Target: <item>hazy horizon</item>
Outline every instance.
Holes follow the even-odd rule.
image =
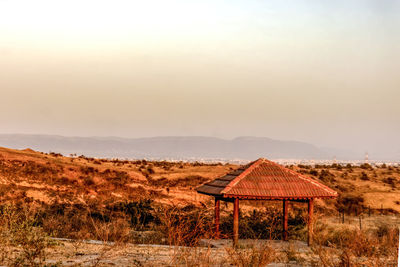
[[[60,152],[65,154],[64,147],[60,149],[59,145],[63,146],[62,144],[66,145],[71,141],[80,143],[78,145],[70,143],[67,154],[75,153],[89,155],[90,151],[81,150],[80,146],[86,147],[94,142],[101,142],[97,146],[102,146],[102,142],[109,145],[109,142],[114,140],[127,141],[141,140],[146,141],[153,146],[150,150],[159,147],[163,147],[163,143],[169,140],[174,141],[177,149],[184,147],[181,142],[185,141],[192,141],[186,149],[190,150],[190,146],[197,143],[200,147],[203,141],[212,142],[217,140],[225,142],[242,141],[246,140],[250,146],[246,149],[251,149],[268,140],[276,144],[277,142],[282,144],[281,151],[286,151],[281,158],[294,159],[310,159],[309,150],[303,150],[306,156],[303,158],[291,155],[292,152],[287,151],[288,146],[294,149],[298,145],[304,144],[309,149],[316,149],[324,155],[318,155],[319,159],[330,160],[364,160],[367,152],[371,161],[399,161],[399,153],[372,153],[369,151],[346,149],[342,149],[337,147],[319,146],[313,143],[295,140],[283,139],[276,139],[260,136],[239,136],[231,138],[220,138],[222,137],[188,135],[133,137],[111,136],[96,136],[90,135],[86,136],[47,134],[30,134],[12,133],[8,134],[0,133],[0,147],[19,149],[33,148],[35,150],[43,152]],[[261,149],[254,155],[252,159],[263,156],[268,158],[269,148],[265,150]],[[107,154],[108,157],[119,157],[120,155],[116,151],[116,154]],[[208,158],[211,156],[206,154],[202,156]],[[275,154],[278,147],[274,147]],[[95,156],[104,156],[97,153]],[[174,152],[170,149],[171,156]],[[110,148],[98,148],[107,150]],[[237,150],[239,159],[240,152]]]
[[[286,1],[142,1],[65,1],[18,1],[2,0],[0,4],[0,133],[51,134],[66,136],[111,136],[132,138],[158,136],[208,136],[229,139],[240,136],[256,136],[282,140],[292,140],[310,143],[322,147],[330,147],[374,154],[400,154],[400,104],[400,77],[398,73],[400,66],[400,2],[392,0]]]

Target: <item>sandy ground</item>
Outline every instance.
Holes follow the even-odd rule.
[[[57,264],[63,266],[198,266],[202,264],[204,266],[234,266],[229,259],[229,253],[232,244],[230,240],[212,241],[205,240],[201,243],[205,246],[193,248],[162,245],[115,244],[111,243],[105,244],[98,241],[91,241],[87,242],[79,241],[63,241],[57,240],[57,245],[47,250],[46,264]],[[298,241],[285,242],[261,240],[258,244],[268,244],[280,253],[293,246],[304,255],[311,253],[311,251],[304,242]],[[255,241],[247,240],[240,240],[240,246],[242,251],[247,250],[257,244]],[[304,266],[309,266],[305,264],[298,264],[286,261],[286,262],[268,264],[268,266],[287,266],[291,267]]]

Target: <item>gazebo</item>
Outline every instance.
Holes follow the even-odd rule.
[[[308,204],[308,245],[311,245],[313,240],[313,222],[314,199],[319,198],[334,198],[338,196],[337,192],[309,177],[303,175],[266,159],[260,158],[221,177],[204,184],[197,188],[197,192],[215,197],[215,226],[216,238],[219,238],[220,206],[220,201],[233,202],[234,206],[233,211],[233,245],[237,247],[239,234],[239,200],[281,200],[283,203],[283,240],[287,241],[288,237],[288,201],[304,202]]]

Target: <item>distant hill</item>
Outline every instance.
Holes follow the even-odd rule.
[[[261,137],[240,137],[230,140],[211,137],[193,136],[181,136],[138,138],[100,137],[68,137],[52,135],[1,134],[0,135],[0,146],[8,147],[18,149],[31,148],[38,151],[47,152],[51,151],[66,155],[73,154],[96,157],[141,158],[170,159],[236,159],[251,160],[263,157],[274,159],[280,158],[319,159],[330,159],[334,155],[309,143],[293,141],[284,141]]]

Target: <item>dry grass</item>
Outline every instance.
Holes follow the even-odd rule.
[[[0,248],[0,262],[9,266],[42,266],[46,258],[45,249],[53,244],[40,226],[35,225],[35,218],[31,210],[25,207],[23,208],[19,208],[12,206],[3,206],[1,210],[0,223]]]
[[[272,262],[294,262],[307,265],[320,266],[394,266],[397,258],[398,230],[390,225],[376,223],[374,227],[366,226],[364,230],[360,230],[348,224],[326,224],[318,221],[315,226],[315,244],[310,252],[304,252],[304,246],[300,247],[294,243],[284,244],[280,247],[274,246],[265,241],[253,242],[249,245],[240,247],[236,249],[229,247],[222,249],[215,249],[210,246],[206,247],[197,247],[201,238],[213,238],[210,214],[203,210],[199,210],[192,206],[181,208],[175,206],[161,207],[156,211],[160,219],[159,224],[151,226],[164,240],[152,240],[166,244],[168,257],[164,255],[162,259],[151,253],[152,249],[147,252],[142,250],[141,254],[130,260],[128,265],[125,261],[124,266],[146,266],[146,259],[157,261],[160,265],[185,266],[264,266]],[[45,228],[39,223],[44,221],[38,217],[40,209],[29,209],[13,206],[3,206],[1,220],[1,263],[13,266],[42,266],[48,260],[49,248],[59,253],[65,249],[50,241],[51,229]],[[123,258],[130,257],[131,253],[128,248],[130,248],[132,225],[124,224],[130,220],[125,217],[125,222],[120,224],[121,217],[114,221],[105,222],[95,217],[90,217],[94,212],[88,208],[85,219],[92,228],[80,228],[82,236],[71,243],[70,257],[75,258],[86,253],[83,249],[86,245],[85,237],[94,237],[103,242],[95,252],[90,255],[90,266],[104,266],[110,262],[117,261],[117,254]],[[125,251],[126,255],[120,252]]]
[[[55,202],[64,203],[84,203],[87,198],[101,202],[124,201],[134,201],[140,199],[151,198],[160,203],[172,202],[186,204],[193,203],[198,205],[203,198],[195,196],[195,188],[200,184],[223,174],[237,166],[216,164],[183,163],[136,161],[109,160],[88,158],[83,156],[71,158],[61,156],[55,153],[47,154],[31,151],[23,151],[0,148],[0,202],[33,201],[44,202],[48,204]]]
[[[46,154],[28,150],[24,151],[0,148],[0,199],[3,203],[7,201],[39,201],[49,203],[56,201],[62,203],[82,203],[86,199],[92,199],[102,202],[135,201],[141,198],[151,198],[160,203],[166,204],[171,202],[184,205],[191,204],[200,205],[200,202],[206,202],[209,197],[196,194],[195,188],[202,183],[224,174],[238,167],[234,165],[190,163],[157,161],[153,162],[142,160],[135,161],[95,159],[82,156],[78,157],[63,157],[56,153]],[[400,203],[396,197],[400,192],[400,168],[390,167],[371,167],[367,165],[356,167],[334,165],[312,167],[306,166],[292,166],[293,169],[317,179],[338,191],[345,202],[340,203],[349,213],[362,212],[370,208],[375,212],[379,212],[382,206],[386,210],[400,211]],[[324,207],[333,211],[340,207],[329,201],[324,203]],[[355,199],[358,204],[351,207],[351,199]]]
[[[234,266],[245,267],[258,267],[265,266],[268,264],[277,260],[277,253],[275,249],[266,244],[258,246],[253,246],[247,249],[238,249],[228,248],[226,249],[228,256],[227,261]]]
[[[400,210],[400,203],[397,198],[400,193],[400,168],[389,167],[377,168],[366,165],[357,167],[327,166],[291,166],[296,170],[317,179],[338,191],[340,195],[338,200],[316,201],[316,213],[321,215],[315,227],[317,233],[316,242],[311,255],[305,255],[298,247],[290,246],[280,251],[268,246],[256,246],[234,250],[230,249],[216,251],[212,248],[197,248],[201,238],[213,238],[213,205],[210,198],[196,194],[194,189],[200,184],[238,167],[233,165],[189,163],[108,160],[83,157],[63,157],[56,153],[46,154],[30,151],[19,151],[0,148],[0,166],[1,248],[0,261],[9,265],[39,265],[45,263],[47,250],[52,244],[48,237],[65,237],[75,239],[76,252],[81,249],[83,240],[92,239],[109,242],[114,241],[113,245],[102,247],[91,261],[91,265],[100,265],[129,243],[168,244],[172,250],[167,262],[172,265],[189,266],[214,266],[226,263],[238,266],[263,266],[271,261],[307,263],[317,266],[392,266],[397,256],[398,232],[393,226],[399,222],[396,212]],[[281,203],[242,202],[241,206],[240,233],[242,238],[280,239],[281,226]],[[291,238],[305,241],[305,207],[297,204],[290,207],[289,221]],[[222,222],[221,229],[225,237],[230,236],[232,226],[231,207],[221,206]],[[339,223],[338,211],[345,212],[345,224]],[[382,225],[376,222],[394,217],[390,224]],[[363,216],[363,227],[359,230],[358,217]],[[142,260],[130,265],[145,264]]]
[[[375,227],[362,230],[346,225],[329,225],[321,224],[317,225],[315,239],[316,243],[313,249],[314,253],[319,256],[318,264],[325,267],[338,266],[397,266],[399,234],[397,226],[384,224],[377,219]]]

